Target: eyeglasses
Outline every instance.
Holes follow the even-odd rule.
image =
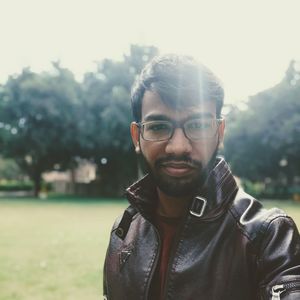
[[[171,139],[173,135],[176,128],[181,128],[187,138],[194,141],[212,138],[216,135],[219,124],[221,123],[223,119],[205,119],[194,119],[188,120],[182,123],[167,121],[147,121],[138,123],[141,133],[143,139],[149,141],[163,141]]]

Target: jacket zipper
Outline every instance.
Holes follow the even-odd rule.
[[[149,298],[149,292],[152,281],[155,271],[157,267],[158,261],[160,257],[161,241],[160,236],[158,230],[155,225],[154,226],[150,220],[143,214],[141,213],[139,208],[137,208],[137,209],[145,220],[153,227],[158,241],[158,248],[156,254],[156,256],[151,269],[145,291],[145,298],[143,299],[148,300]],[[129,203],[135,207],[137,207],[136,206],[133,199],[132,201],[130,194],[128,198]]]
[[[166,298],[167,289],[169,281],[169,276],[171,271],[171,267],[173,263],[174,257],[175,259],[175,254],[177,250],[180,239],[181,236],[185,225],[187,224],[188,212],[187,214],[183,219],[178,229],[178,231],[175,237],[173,246],[172,247],[172,251],[169,259],[168,264],[166,275],[166,278],[163,289],[163,299],[167,299]]]
[[[287,283],[273,286],[272,289],[272,299],[270,300],[280,300],[281,298],[280,294],[287,292],[285,291],[293,290],[295,288],[299,288],[300,291],[300,283],[298,282],[289,282],[291,283]]]
[[[280,295],[286,290],[283,284],[281,285],[276,285],[272,287],[272,299],[270,300],[280,300]]]
[[[158,261],[160,256],[161,242],[160,236],[158,231],[156,227],[150,222],[151,226],[153,226],[155,232],[158,240],[158,248],[157,250],[155,259],[152,265],[152,268],[150,273],[148,282],[146,287],[145,296],[146,294],[145,298],[146,300],[149,299],[149,292],[152,281],[155,271],[157,267]]]

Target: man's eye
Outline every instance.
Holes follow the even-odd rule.
[[[191,129],[206,129],[210,128],[210,124],[212,123],[205,121],[194,121],[196,122],[192,122],[188,124],[188,128]]]
[[[149,130],[153,131],[157,131],[168,130],[169,128],[170,127],[166,124],[150,124],[152,125],[148,125],[146,129]]]

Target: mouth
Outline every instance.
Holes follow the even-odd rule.
[[[181,177],[189,175],[195,171],[195,167],[192,165],[188,163],[184,162],[165,162],[160,165],[161,169],[170,176],[175,177]]]

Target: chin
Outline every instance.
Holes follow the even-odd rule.
[[[193,176],[177,177],[173,177],[165,175],[159,174],[153,174],[152,172],[152,175],[156,184],[160,190],[164,193],[169,196],[176,197],[181,197],[186,196],[192,194],[198,189],[201,184],[201,176]]]

